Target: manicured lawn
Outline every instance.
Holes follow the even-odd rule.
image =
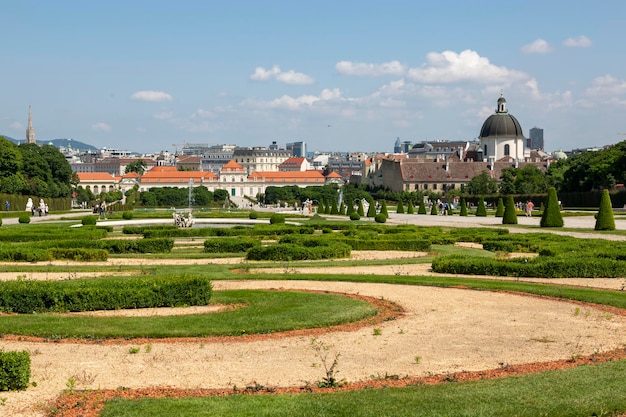
[[[377,311],[369,303],[337,295],[299,292],[247,290],[215,291],[211,303],[241,306],[235,310],[216,313],[178,316],[148,317],[102,317],[72,316],[52,314],[25,314],[0,317],[0,334],[7,334],[37,336],[51,338],[86,338],[93,339],[116,338],[138,338],[199,337],[233,335],[268,333],[299,329],[322,327],[351,322],[375,315]]]
[[[397,416],[426,417],[463,416],[467,417],[506,416],[614,416],[626,410],[626,396],[623,391],[626,384],[626,360],[522,376],[463,383],[454,382],[438,385],[398,388],[368,389],[356,391],[321,394],[275,395],[236,395],[225,397],[170,399],[116,400],[108,401],[100,417],[167,417],[175,415],[179,417],[223,416],[236,417],[366,417]]]

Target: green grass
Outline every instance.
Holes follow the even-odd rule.
[[[494,416],[606,416],[617,415],[626,409],[626,396],[623,391],[626,384],[626,360],[522,376],[471,382],[397,388],[370,389],[357,391],[320,394],[277,395],[212,397],[202,398],[169,399],[109,400],[99,417],[140,417],[148,415],[154,417],[175,415],[181,417],[223,416],[240,417],[292,417],[345,417],[418,416],[438,417],[451,416],[479,417]]]
[[[216,313],[192,315],[153,317],[104,317],[72,316],[53,314],[29,314],[5,316],[0,317],[0,334],[7,334],[37,336],[49,338],[82,338],[95,339],[118,338],[138,338],[201,337],[269,333],[299,329],[322,327],[351,322],[375,315],[376,311],[369,303],[337,295],[300,292],[248,290],[214,291],[211,304],[242,305],[238,309]]]

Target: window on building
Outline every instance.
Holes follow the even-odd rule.
[[[507,143],[504,147],[504,154],[505,156],[509,156],[510,154],[510,145],[508,144]]]
[[[437,184],[433,184],[433,188],[431,189],[436,190],[437,190]]]
[[[484,146],[484,156],[486,157],[488,154],[488,147],[486,143]]]

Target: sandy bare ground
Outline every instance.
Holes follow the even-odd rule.
[[[398,319],[371,327],[325,334],[318,338],[330,355],[339,354],[338,377],[350,381],[363,381],[377,375],[421,376],[431,373],[494,369],[506,365],[571,358],[626,346],[626,317],[573,303],[499,293],[398,285],[302,281],[241,281],[214,281],[215,290],[240,288],[321,290],[383,298],[401,305],[407,312]],[[0,408],[0,414],[20,417],[45,415],[38,406],[53,399],[70,384],[76,389],[104,389],[170,386],[181,388],[223,388],[242,387],[256,383],[271,387],[300,386],[320,380],[324,375],[322,359],[312,346],[312,338],[305,336],[290,336],[265,340],[238,338],[223,340],[210,339],[172,343],[161,341],[127,341],[108,344],[50,343],[0,339],[0,350],[29,350],[32,361],[32,380],[38,385],[22,392],[0,393],[4,403]],[[365,267],[299,268],[295,270],[262,271],[293,273],[310,272],[339,274],[344,273],[428,274],[429,265],[400,265],[400,259],[424,254],[397,252],[383,255],[379,252],[355,252],[354,257],[364,259],[383,256],[399,259],[398,265]],[[82,275],[63,273],[54,278],[50,273],[25,273],[28,279],[72,279]],[[206,260],[165,261],[158,259],[157,264],[210,263]],[[148,265],[150,261],[111,259],[124,265],[132,262]],[[587,279],[569,282],[581,286],[578,281],[593,282],[594,287],[603,286],[600,281]],[[16,273],[3,273],[0,279],[16,279]],[[212,260],[222,263],[239,263],[242,259]],[[139,348],[137,353],[130,353],[131,348]],[[98,276],[91,271],[84,276]],[[188,314],[198,313],[189,309]]]

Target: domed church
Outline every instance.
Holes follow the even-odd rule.
[[[525,157],[525,146],[526,140],[523,134],[521,126],[517,119],[512,115],[508,113],[506,106],[506,99],[501,95],[497,102],[497,107],[495,113],[489,116],[483,124],[479,138],[480,144],[479,155],[481,152],[483,161],[497,161],[505,158],[517,161],[523,161]]]

